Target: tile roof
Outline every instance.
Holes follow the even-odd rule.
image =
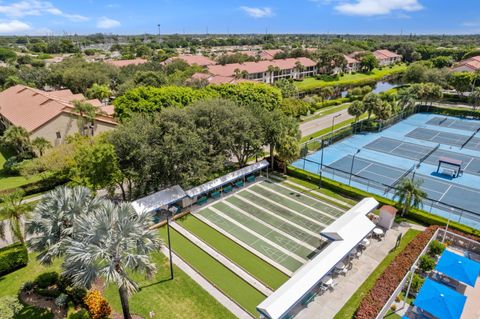
[[[47,92],[22,85],[17,85],[7,89],[0,93],[0,114],[11,123],[14,125],[24,127],[28,132],[32,132],[47,122],[64,112],[69,113],[73,113],[73,108],[72,101],[77,100],[86,100],[84,96],[80,94],[74,94],[69,90],[63,90]],[[114,119],[110,116],[103,116],[99,115],[98,120],[111,123],[115,123]],[[109,107],[105,107],[106,114],[110,113]]]
[[[359,61],[355,59],[354,58],[347,55],[344,55],[345,58],[347,62],[347,64],[352,64],[359,63]]]
[[[208,67],[208,72],[214,75],[225,76],[234,76],[236,68],[242,71],[246,71],[250,74],[255,73],[259,73],[268,71],[269,66],[277,67],[283,70],[288,69],[294,69],[297,61],[301,63],[303,66],[308,67],[315,66],[316,62],[307,58],[302,57],[298,58],[294,58],[282,59],[263,61],[253,62],[237,63],[222,65],[213,65]]]
[[[377,50],[373,52],[373,54],[376,58],[380,60],[385,59],[394,58],[398,58],[402,56],[394,52],[387,50]]]
[[[121,60],[110,60],[104,61],[108,64],[118,67],[124,67],[130,65],[138,65],[143,64],[148,62],[147,60],[140,58],[135,58],[137,59]]]
[[[207,57],[199,55],[179,55],[178,57],[174,57],[168,60],[170,61],[170,62],[177,59],[180,59],[184,61],[188,64],[191,65],[195,64],[201,66],[207,66],[215,64],[215,62]]]

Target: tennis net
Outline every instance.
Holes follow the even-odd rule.
[[[462,144],[461,149],[469,143],[480,130],[480,128],[478,128],[466,141]]]

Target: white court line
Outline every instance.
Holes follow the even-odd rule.
[[[447,193],[451,188],[453,185],[450,185],[447,189],[442,195],[439,199],[438,201],[440,202]]]
[[[463,170],[466,171],[467,167],[473,162],[474,158],[472,157],[470,157],[470,159],[468,163],[464,166]]]
[[[194,216],[207,225],[225,236],[245,249],[278,269],[287,275],[291,277],[294,271],[292,271],[270,258],[265,255],[249,245],[240,240],[219,226],[209,220],[205,217],[197,213],[194,213]]]
[[[319,203],[320,203],[323,205],[328,206],[332,208],[340,211],[345,212],[346,210],[334,205],[323,201],[319,199],[293,189],[283,185],[275,183],[274,185],[276,185],[290,191],[294,192],[318,202]],[[348,205],[346,202],[344,205]],[[309,190],[312,191],[313,193],[313,190]],[[339,217],[334,217],[337,218]]]
[[[323,216],[336,220],[338,218],[327,213],[313,207],[303,203],[297,200],[290,198],[287,196],[276,191],[261,184],[258,185],[258,186],[270,192],[287,199],[288,200],[298,204],[312,210],[317,212]]]
[[[325,228],[327,225],[321,222],[302,214],[295,211],[285,206],[255,192],[255,193],[248,189],[246,191],[255,196],[265,200],[273,204],[291,212],[300,217]]]
[[[272,212],[266,208],[249,201],[241,196],[236,196],[234,197],[238,199],[261,210],[270,215],[296,228],[305,233],[309,234],[309,235],[318,239],[324,241],[324,238],[319,235],[319,234],[309,230],[300,225],[296,224],[296,223],[285,218]]]
[[[373,162],[370,162],[366,165],[368,166],[366,166],[357,172],[353,174],[358,175],[360,174],[360,173],[368,168],[374,164]]]
[[[253,236],[268,244],[273,247],[282,252],[286,255],[291,257],[304,264],[308,261],[295,253],[291,251],[286,249],[267,238],[259,234],[228,216],[219,210],[213,207],[210,207],[210,211],[211,210],[216,213],[220,216],[233,224],[249,233]]]
[[[265,222],[254,216],[253,215],[246,212],[242,209],[227,201],[222,202],[227,205],[236,211],[245,216],[269,228],[287,238],[302,246],[307,249],[314,251],[318,250],[314,247],[296,238],[276,227]]]

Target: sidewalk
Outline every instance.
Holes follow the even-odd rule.
[[[205,290],[211,295],[220,303],[237,317],[241,319],[252,319],[253,317],[245,311],[215,287],[192,268],[173,252],[172,253],[173,263],[184,272]],[[161,250],[164,255],[168,257],[169,253],[168,248],[162,246]]]

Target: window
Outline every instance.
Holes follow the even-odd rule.
[[[56,133],[56,137],[57,139],[61,139],[61,134],[58,130]]]

